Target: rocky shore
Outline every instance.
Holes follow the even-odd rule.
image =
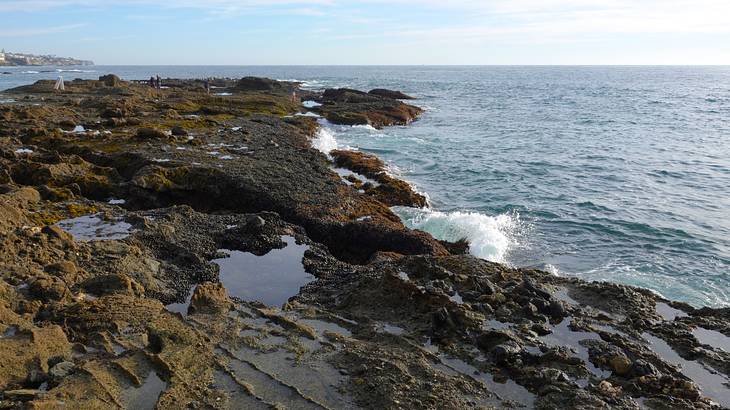
[[[592,283],[488,262],[465,254],[469,244],[438,241],[426,233],[407,229],[389,207],[425,205],[425,198],[386,172],[382,160],[361,152],[335,151],[328,156],[312,148],[320,116],[334,123],[383,127],[410,124],[423,112],[404,94],[390,90],[300,90],[299,84],[254,78],[213,81],[210,95],[200,81],[167,79],[159,90],[111,76],[67,82],[64,93],[54,92],[51,80],[3,92],[0,107],[0,408],[168,409],[237,408],[434,408],[714,409],[730,407],[730,312],[726,309],[695,309],[641,289],[606,283]]]

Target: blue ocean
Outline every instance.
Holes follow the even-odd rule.
[[[383,129],[337,126],[324,122],[315,144],[321,149],[348,148],[374,153],[388,162],[391,172],[409,181],[430,199],[429,209],[396,208],[406,225],[429,232],[442,239],[468,238],[474,255],[515,266],[541,268],[560,275],[635,285],[654,290],[664,296],[699,306],[730,307],[730,67],[507,67],[447,67],[425,66],[402,67],[294,66],[219,67],[96,66],[90,67],[5,67],[0,70],[0,90],[44,79],[94,78],[112,72],[126,79],[145,79],[153,75],[188,78],[257,76],[302,81],[307,88],[348,87],[368,90],[375,87],[399,89],[418,98],[413,103],[427,110],[421,119],[409,126]],[[0,104],[11,98],[0,94]]]

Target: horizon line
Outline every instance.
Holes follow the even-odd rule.
[[[730,67],[730,63],[725,63],[721,64],[104,64],[82,65],[70,65],[66,66],[60,65],[32,66],[6,66],[3,68],[32,67],[104,67],[108,66],[125,67],[150,67],[154,66],[175,67]]]

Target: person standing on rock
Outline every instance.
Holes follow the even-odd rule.
[[[151,76],[149,80],[149,86],[152,88],[156,88],[155,85],[155,80],[154,76]]]
[[[161,89],[161,79],[159,75],[157,75],[156,80],[157,89]]]

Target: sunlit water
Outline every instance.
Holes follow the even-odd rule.
[[[608,280],[651,288],[668,297],[699,305],[730,306],[730,77],[730,67],[82,67],[96,72],[63,72],[64,78],[93,78],[112,71],[125,78],[144,79],[152,75],[188,77],[255,75],[306,81],[305,86],[313,88],[343,86],[365,89],[380,87],[398,89],[418,97],[413,103],[428,109],[423,117],[409,127],[394,127],[379,131],[364,127],[341,127],[325,123],[327,138],[317,141],[319,149],[354,148],[378,154],[400,175],[430,197],[431,210],[397,209],[408,224],[446,239],[469,238],[473,254],[512,265],[541,267],[562,275],[574,275],[591,280]],[[2,68],[14,74],[0,74],[0,89],[58,76],[56,72],[20,74],[28,68]]]

